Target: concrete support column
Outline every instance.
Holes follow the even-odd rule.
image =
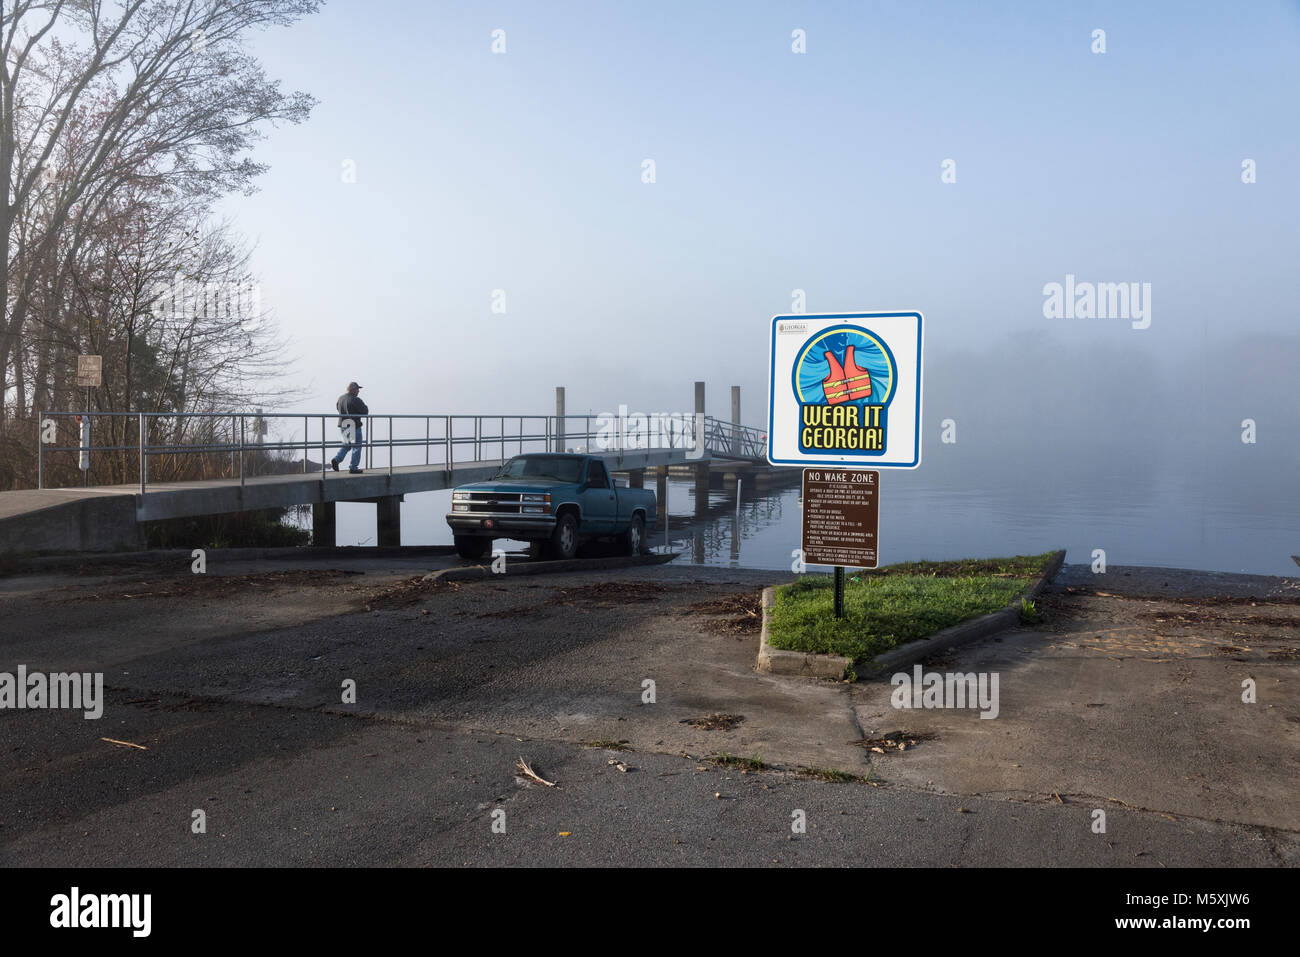
[[[709,465],[705,462],[695,465],[695,497],[694,514],[696,518],[702,518],[706,516],[708,507]],[[702,421],[702,417],[705,413],[705,383],[701,381],[695,383],[695,404],[696,422]],[[703,435],[695,437],[697,442],[703,442]]]
[[[379,547],[400,546],[401,542],[400,512],[402,495],[380,497],[376,501],[377,531],[377,543]]]
[[[741,421],[740,386],[731,386],[731,421],[733,426],[731,439],[732,447],[732,452],[735,456],[740,454],[740,425]]]
[[[556,412],[555,451],[559,453],[565,452],[565,387],[556,387]]]
[[[336,543],[336,502],[317,502],[312,504],[312,546],[334,547]]]
[[[628,487],[639,489],[644,488],[644,469],[631,470],[628,474]]]
[[[694,515],[697,520],[707,517],[709,498],[710,472],[707,465],[696,466],[695,472],[694,493],[695,500],[694,505]]]

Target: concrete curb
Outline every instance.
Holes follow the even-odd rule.
[[[1066,550],[1059,550],[1052,555],[1043,571],[1028,589],[1001,610],[953,626],[924,639],[910,642],[863,663],[861,673],[864,677],[876,675],[886,670],[907,667],[932,654],[977,641],[1020,624],[1020,600],[1033,600],[1042,592],[1061,568],[1066,554]]]
[[[573,571],[592,571],[664,564],[675,559],[680,553],[635,556],[622,556],[603,558],[562,560],[539,562],[535,561],[508,563],[502,577],[550,574]],[[477,580],[495,577],[488,565],[471,566],[437,570],[422,577],[427,582]]]
[[[1020,601],[1035,599],[1046,587],[1064,564],[1066,550],[1059,550],[1053,553],[1043,570],[1024,592],[1002,609],[945,629],[926,638],[911,642],[861,663],[855,669],[853,660],[843,656],[794,652],[771,648],[768,643],[770,610],[774,602],[774,587],[764,588],[762,600],[763,618],[757,670],[774,674],[842,678],[849,669],[856,670],[860,677],[869,677],[887,670],[907,667],[932,654],[983,639],[1020,624]]]
[[[774,586],[769,586],[762,591],[762,605],[763,611],[759,650],[756,669],[761,672],[779,675],[790,675],[841,680],[852,665],[852,659],[842,656],[799,652],[772,648],[768,641],[770,610],[774,603]]]

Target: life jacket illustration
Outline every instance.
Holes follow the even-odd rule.
[[[824,394],[829,405],[869,398],[872,390],[869,371],[858,366],[855,361],[853,345],[847,345],[844,362],[842,366],[831,352],[827,351],[824,355],[830,367],[830,371],[822,383]]]

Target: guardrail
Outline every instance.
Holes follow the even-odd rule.
[[[649,448],[696,450],[701,437],[708,455],[757,459],[765,457],[766,437],[762,431],[705,416],[673,415],[649,425],[602,415],[458,414],[361,415],[365,467],[373,471],[376,452],[381,452],[379,469],[424,465],[451,469],[457,465],[484,460],[484,450],[503,460],[510,454],[561,450],[605,454]],[[87,413],[41,411],[38,416],[38,488],[46,488],[46,455],[56,453],[98,454],[121,453],[135,458],[141,494],[149,488],[151,462],[160,457],[209,456],[208,471],[213,471],[218,457],[223,463],[219,476],[186,474],[185,479],[238,478],[242,487],[252,471],[259,474],[307,473],[318,466],[309,459],[313,452],[320,453],[319,472],[327,472],[331,453],[343,444],[337,412],[322,414],[248,412],[196,413],[91,412],[91,442],[72,445],[58,443],[59,422],[82,419]],[[108,421],[117,444],[94,444],[96,422]],[[457,449],[473,448],[472,457],[457,456]],[[301,462],[280,456],[286,453],[301,453]],[[376,437],[374,430],[381,423],[386,434]]]

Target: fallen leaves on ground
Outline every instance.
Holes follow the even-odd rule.
[[[747,634],[760,632],[762,623],[762,613],[761,594],[750,591],[694,603],[678,613],[684,616],[699,616],[704,619],[699,623],[707,632],[726,634]]]
[[[875,753],[883,754],[904,751],[917,745],[921,741],[933,739],[936,735],[931,732],[894,731],[878,737],[868,737],[849,743],[863,747]]]
[[[459,583],[454,581],[430,580],[422,575],[405,579],[380,588],[366,596],[363,601],[365,611],[401,608],[414,603],[436,591],[455,591],[459,589]]]
[[[326,569],[322,570],[301,570],[269,571],[237,575],[188,573],[158,578],[107,582],[106,586],[109,590],[71,596],[66,602],[129,600],[186,597],[223,597],[253,590],[272,591],[278,588],[297,588],[334,585],[341,578],[365,574],[359,571]]]
[[[643,581],[605,582],[569,588],[556,588],[554,594],[546,600],[545,604],[567,606],[585,606],[601,608],[618,608],[629,602],[649,602],[669,594],[675,593],[691,586]]]
[[[716,713],[705,716],[695,718],[681,719],[680,723],[687,724],[700,730],[710,731],[715,730],[729,731],[744,720],[744,716],[724,713]]]

